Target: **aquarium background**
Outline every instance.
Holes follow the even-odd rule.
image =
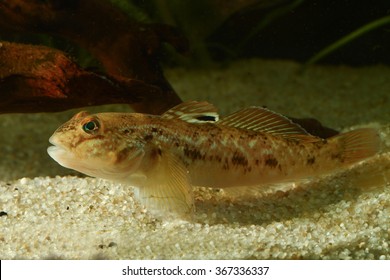
[[[182,100],[205,100],[212,103],[219,109],[222,116],[249,106],[263,106],[293,118],[312,118],[337,131],[346,131],[361,127],[376,127],[382,140],[381,154],[364,163],[324,178],[311,178],[303,182],[293,182],[285,192],[255,193],[249,197],[241,197],[219,190],[195,187],[196,211],[192,222],[166,221],[154,218],[135,200],[133,188],[94,178],[61,167],[47,155],[48,139],[56,128],[81,109],[93,112],[111,111],[132,112],[132,108],[126,104],[79,108],[53,113],[16,113],[0,115],[0,259],[365,259],[386,260],[390,259],[390,67],[390,4],[388,0],[366,1],[320,1],[245,0],[223,1],[135,0],[110,2],[130,18],[146,24],[166,24],[176,27],[189,40],[189,50],[181,54],[167,43],[159,50],[158,57],[165,78]],[[105,68],[90,52],[71,41],[55,35],[24,33],[4,28],[0,25],[0,40],[47,46],[65,51],[83,68],[104,73]],[[78,1],[50,1],[64,8],[77,5]],[[323,56],[318,56],[322,50],[330,50]]]
[[[385,19],[382,23],[363,31],[358,36],[341,47],[335,48],[333,52],[322,59],[320,63],[329,64],[365,65],[374,64],[386,64],[390,63],[389,48],[389,4],[387,0],[365,1],[287,0],[234,0],[230,1],[210,0],[191,1],[169,0],[107,0],[120,9],[130,18],[143,23],[162,23],[176,27],[183,32],[190,42],[190,52],[185,56],[178,56],[172,49],[166,48],[162,51],[161,58],[164,64],[168,66],[184,65],[188,67],[206,66],[211,63],[228,62],[236,59],[256,57],[278,59],[288,59],[304,63],[323,49],[354,31],[381,18]],[[93,60],[86,51],[66,40],[54,36],[42,35],[17,35],[13,32],[2,31],[0,35],[1,39],[47,45],[70,52],[82,66],[93,66]],[[56,1],[63,6],[71,6],[78,1]]]

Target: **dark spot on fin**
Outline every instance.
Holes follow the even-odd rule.
[[[187,101],[189,102],[184,102],[172,108],[163,114],[161,118],[170,119],[180,119],[187,122],[192,123],[217,122],[219,118],[216,107],[211,104],[207,102]]]
[[[218,119],[214,116],[207,116],[206,115],[202,116],[196,117],[196,119],[202,122],[216,122],[217,120]]]

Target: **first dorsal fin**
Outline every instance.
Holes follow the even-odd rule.
[[[184,102],[170,109],[162,115],[162,118],[169,119],[180,119],[187,122],[194,123],[215,122],[219,120],[219,116],[217,110],[215,106],[207,102],[187,101],[189,102]]]
[[[265,108],[257,107],[249,107],[241,110],[225,117],[220,120],[218,124],[232,127],[254,131],[267,133],[284,137],[285,138],[302,140],[306,136],[310,136],[303,128],[286,117]]]

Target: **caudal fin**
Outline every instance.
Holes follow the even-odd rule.
[[[351,164],[373,156],[380,151],[380,137],[377,130],[373,128],[361,128],[363,129],[358,129],[332,137],[330,140],[338,141],[342,146],[343,153],[342,155],[343,159],[346,164]]]

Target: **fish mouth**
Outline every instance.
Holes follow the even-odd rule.
[[[83,161],[75,157],[73,153],[71,152],[65,147],[56,142],[52,139],[50,138],[49,142],[54,145],[47,147],[47,152],[51,158],[63,167],[71,169],[82,172],[83,168]]]
[[[51,157],[56,161],[61,164],[61,160],[67,153],[67,149],[58,143],[54,137],[55,136],[51,136],[49,139],[49,143],[53,145],[47,148],[47,151],[50,157]]]
[[[48,140],[50,144],[52,144],[51,148],[52,147],[55,147],[60,148],[66,150],[66,147],[62,144],[57,135],[53,135],[48,139],[50,140]]]
[[[97,177],[99,169],[95,167],[99,165],[100,167],[101,163],[97,162],[91,164],[84,159],[78,157],[70,150],[59,141],[55,136],[50,136],[49,141],[52,145],[47,148],[47,151],[50,157],[63,167],[75,170],[81,172],[90,176]]]
[[[59,143],[56,143],[54,136],[53,134],[49,139],[49,141],[48,139],[49,143],[55,146]]]
[[[55,159],[57,153],[58,154],[59,152],[63,152],[67,151],[63,148],[58,146],[52,145],[54,146],[49,146],[47,149],[48,154],[54,159]]]

